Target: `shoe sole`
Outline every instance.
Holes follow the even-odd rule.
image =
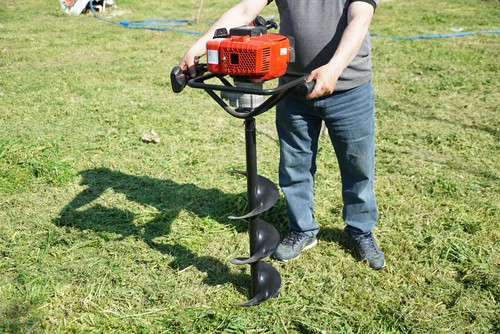
[[[317,239],[315,239],[314,242],[313,242],[302,249],[302,251],[295,257],[287,260],[283,259],[281,259],[274,257],[279,261],[285,263],[286,263],[292,260],[297,259],[299,258],[301,253],[317,245]]]

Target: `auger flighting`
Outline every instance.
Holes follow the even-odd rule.
[[[245,121],[246,171],[233,171],[247,176],[247,192],[249,212],[241,216],[231,216],[230,219],[247,219],[249,224],[250,252],[249,257],[235,258],[230,262],[237,265],[249,264],[251,268],[252,295],[250,300],[237,304],[241,306],[257,305],[280,294],[281,277],[277,270],[263,260],[274,253],[280,242],[279,232],[273,225],[259,218],[260,214],[270,209],[279,199],[279,190],[273,182],[257,173],[256,117],[272,108],[285,97],[294,92],[304,96],[313,89],[314,82],[306,83],[306,75],[286,74],[287,64],[293,61],[293,46],[287,36],[266,33],[269,28],[277,28],[275,23],[258,17],[252,25],[234,28],[228,32],[223,28],[216,31],[214,39],[207,42],[207,64],[196,64],[196,77],[190,78],[187,68],[174,67],[171,72],[171,81],[173,92],[180,93],[186,85],[191,87],[205,90],[228,114]],[[263,82],[280,77],[285,75],[291,77],[287,82],[271,89],[263,89]],[[215,77],[221,84],[206,83]],[[229,76],[234,80],[234,85],[225,77]],[[220,97],[216,92],[220,92]]]

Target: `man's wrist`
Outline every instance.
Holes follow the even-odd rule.
[[[332,75],[336,77],[336,79],[340,76],[345,67],[340,64],[335,58],[331,58],[333,59],[326,65],[329,67],[332,74]]]

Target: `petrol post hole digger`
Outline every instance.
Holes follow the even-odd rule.
[[[251,25],[233,28],[229,32],[224,28],[216,30],[214,38],[206,43],[207,64],[196,64],[196,77],[191,78],[187,68],[174,67],[170,73],[172,89],[175,93],[179,93],[187,86],[197,89],[203,89],[231,116],[245,120],[246,171],[233,171],[247,176],[247,195],[249,212],[241,216],[230,216],[229,219],[246,219],[249,224],[250,256],[232,259],[230,262],[237,265],[247,264],[251,266],[251,299],[237,304],[241,306],[257,305],[271,298],[278,297],[281,284],[281,277],[277,270],[263,260],[274,253],[280,242],[280,235],[275,227],[259,218],[259,215],[268,210],[276,203],[279,197],[278,187],[270,180],[257,174],[256,131],[255,117],[269,110],[289,94],[294,93],[305,96],[314,88],[314,81],[306,83],[306,74],[287,73],[287,65],[294,60],[293,38],[267,32],[269,28],[278,28],[275,22],[258,17]],[[289,80],[271,89],[263,89],[264,82],[287,75]],[[228,76],[233,79],[234,85],[226,77]],[[216,92],[220,92],[220,97]]]

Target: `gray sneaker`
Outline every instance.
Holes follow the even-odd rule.
[[[371,232],[363,234],[354,233],[346,229],[344,230],[350,237],[351,243],[360,261],[367,261],[371,268],[377,270],[382,269],[386,265],[384,253],[377,244],[375,238]]]
[[[299,257],[300,253],[303,251],[313,247],[317,244],[317,240],[315,236],[310,236],[303,232],[291,231],[289,235],[284,239],[278,247],[274,255],[277,260],[284,262],[288,262],[288,261]]]

